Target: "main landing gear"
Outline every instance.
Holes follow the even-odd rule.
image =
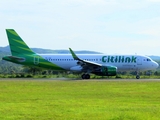
[[[140,79],[140,76],[138,70],[136,73],[136,79]]]
[[[82,79],[90,79],[90,75],[88,74],[82,74],[81,78],[82,76]]]

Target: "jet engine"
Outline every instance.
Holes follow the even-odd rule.
[[[113,66],[103,66],[98,69],[92,72],[93,73],[100,76],[116,76],[117,72],[117,67]]]

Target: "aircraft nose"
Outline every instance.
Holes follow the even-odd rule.
[[[158,66],[160,65],[156,62],[155,61],[153,66],[156,68],[160,67]]]

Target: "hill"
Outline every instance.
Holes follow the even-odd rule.
[[[39,54],[70,54],[70,51],[68,50],[53,50],[49,49],[35,48],[31,48],[33,51]],[[8,46],[4,47],[0,47],[0,58],[5,55],[9,55],[10,53],[10,47]],[[92,51],[83,50],[79,51],[75,51],[76,54],[101,54],[103,53]],[[160,61],[160,56],[156,56],[150,55],[152,56],[148,56],[151,57],[153,60]]]
[[[35,48],[31,48],[33,51],[39,54],[70,54],[70,51],[68,50],[53,50],[49,49]],[[75,51],[75,53],[80,54],[101,54],[103,53],[92,51],[82,50],[80,51]],[[8,46],[4,47],[0,47],[0,53],[6,53],[10,54],[10,47]]]

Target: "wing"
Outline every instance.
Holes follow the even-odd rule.
[[[73,55],[71,56],[75,59],[73,60],[78,60],[77,64],[81,66],[82,66],[83,70],[82,68],[82,71],[90,71],[90,72],[94,71],[94,70],[99,68],[102,67],[102,64],[100,64],[93,62],[85,60],[80,59],[73,51],[70,47],[69,49],[71,53]]]

